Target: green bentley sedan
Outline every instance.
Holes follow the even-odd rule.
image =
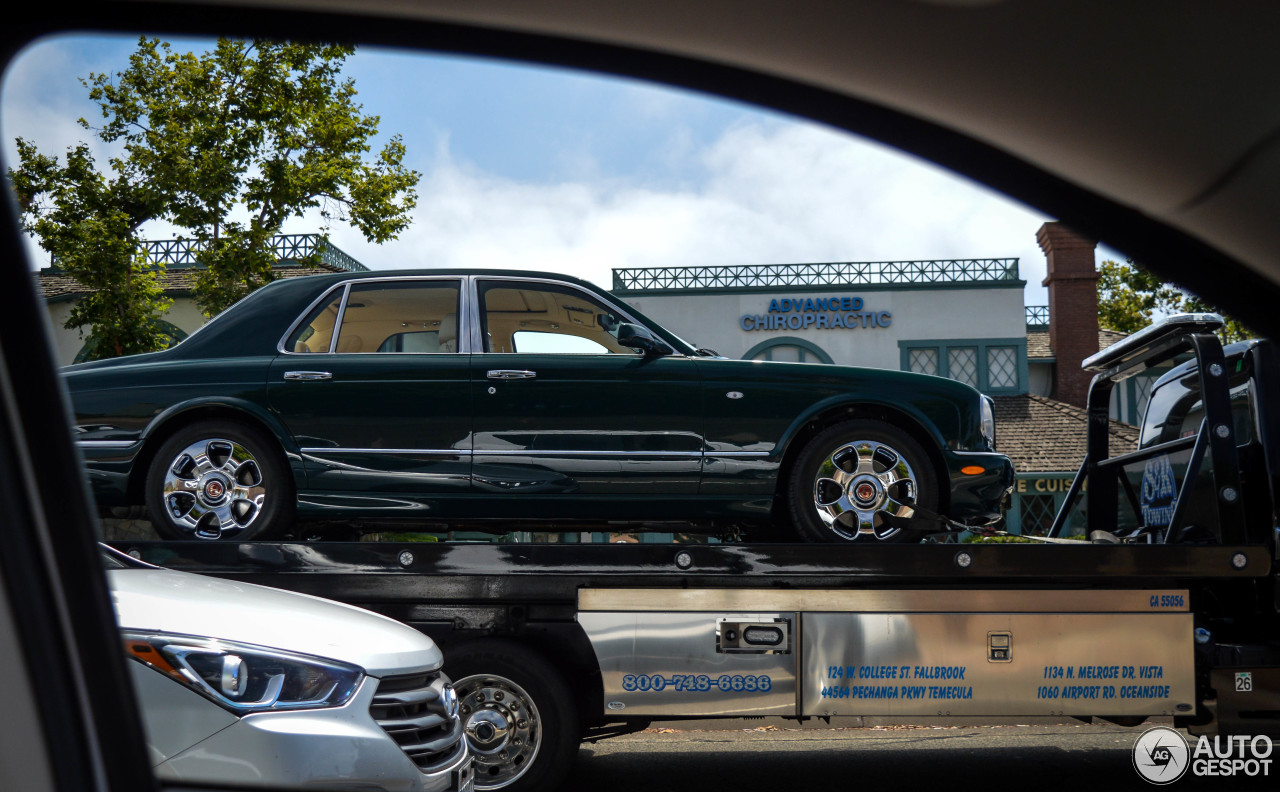
[[[78,441],[99,507],[145,504],[157,531],[168,538],[249,540],[277,536],[298,521],[467,525],[504,533],[513,520],[561,525],[678,522],[709,528],[785,525],[800,539],[823,542],[905,541],[930,531],[996,524],[1014,476],[1010,459],[996,453],[991,402],[973,388],[947,379],[897,371],[725,359],[690,345],[590,283],[557,274],[436,270],[320,275],[277,281],[253,293],[168,351],[69,366],[63,372],[73,401]]]

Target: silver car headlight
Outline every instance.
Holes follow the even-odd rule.
[[[990,397],[981,396],[981,432],[990,450],[996,451],[996,434],[994,412],[994,402]]]
[[[264,711],[293,710],[341,706],[351,698],[365,674],[361,668],[331,660],[263,647],[201,637],[124,631],[124,642],[129,655],[238,715]]]

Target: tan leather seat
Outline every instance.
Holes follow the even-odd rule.
[[[457,337],[458,325],[456,313],[448,313],[443,316],[438,333],[438,337],[439,351],[450,353],[457,351]]]
[[[338,353],[358,353],[362,351],[363,345],[361,337],[347,332],[340,334],[337,350]]]

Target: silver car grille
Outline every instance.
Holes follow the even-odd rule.
[[[440,671],[410,675],[381,678],[370,708],[372,716],[421,770],[431,772],[448,767],[465,751],[462,724],[455,711],[451,716],[447,711],[446,687],[451,683]]]

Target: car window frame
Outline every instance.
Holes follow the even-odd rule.
[[[344,355],[374,355],[381,356],[394,355],[441,356],[469,354],[470,333],[464,333],[463,328],[469,325],[469,301],[467,297],[467,277],[459,275],[415,275],[411,276],[386,276],[348,279],[333,285],[307,306],[289,326],[276,345],[279,354],[306,359],[319,359],[323,356]],[[458,336],[458,349],[452,352],[410,352],[398,351],[390,352],[368,351],[338,353],[336,349],[352,287],[369,283],[410,281],[454,281],[458,283],[457,321],[459,326]],[[327,350],[315,352],[297,352],[288,348],[288,341],[316,309],[332,299],[332,295],[338,290],[342,291],[341,301],[335,321],[335,330]]]
[[[469,293],[472,302],[471,315],[476,318],[473,324],[471,342],[476,354],[491,355],[562,355],[575,358],[644,356],[641,351],[598,354],[582,353],[549,353],[494,352],[488,351],[484,336],[485,330],[483,308],[480,303],[480,285],[482,281],[542,283],[558,287],[571,289],[608,308],[626,322],[638,325],[662,337],[647,323],[639,320],[630,312],[622,308],[614,301],[570,281],[535,276],[503,275],[471,275],[472,283]],[[674,354],[678,356],[682,356],[678,349]]]

